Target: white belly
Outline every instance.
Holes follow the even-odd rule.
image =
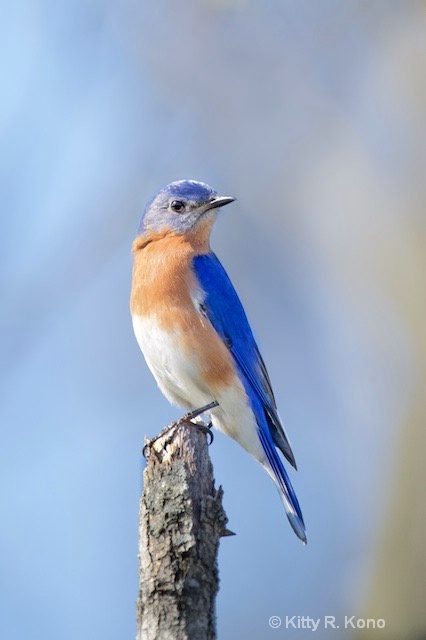
[[[154,316],[144,317],[132,315],[134,332],[140,348],[151,371],[161,391],[170,402],[189,409],[196,409],[206,405],[215,400],[220,404],[210,412],[214,426],[233,438],[261,463],[265,462],[265,456],[258,437],[256,421],[243,386],[237,375],[233,385],[225,389],[209,389],[203,385],[196,360],[188,359],[181,349],[178,332],[171,333],[161,328]]]
[[[161,328],[156,320],[155,316],[144,317],[133,315],[132,317],[134,332],[140,348],[151,371],[155,378],[160,389],[170,402],[188,408],[198,408],[208,404],[214,399],[209,393],[208,389],[202,387],[199,380],[199,376],[196,363],[189,360],[185,356],[180,346],[179,336],[178,332],[169,332]]]

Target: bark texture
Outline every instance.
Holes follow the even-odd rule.
[[[222,506],[222,488],[215,489],[212,465],[209,456],[205,434],[193,427],[182,425],[171,434],[161,435],[147,450],[148,463],[144,473],[144,488],[140,503],[139,530],[139,576],[140,584],[137,608],[138,633],[137,640],[214,640],[216,636],[215,629],[215,599],[218,589],[218,575],[217,556],[220,537],[232,534],[226,528],[227,518]]]

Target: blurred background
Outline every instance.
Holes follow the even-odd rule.
[[[239,200],[220,215],[212,243],[241,295],[269,369],[280,409],[296,454],[300,472],[291,474],[307,522],[309,545],[304,549],[292,533],[275,488],[259,466],[234,443],[218,433],[211,451],[217,482],[223,485],[230,527],[238,536],[221,541],[220,556],[221,587],[217,608],[219,639],[309,638],[312,630],[284,630],[285,615],[336,616],[340,631],[319,627],[315,638],[371,638],[419,640],[426,637],[425,379],[426,361],[426,126],[426,10],[424,1],[209,0],[148,2],[95,0],[18,1],[2,4],[1,39],[0,167],[2,232],[0,237],[1,283],[1,498],[0,633],[4,639],[80,640],[134,638],[136,630],[138,500],[142,488],[143,440],[180,415],[158,392],[132,334],[128,303],[132,265],[130,249],[145,202],[162,186],[181,177],[202,180]],[[345,616],[385,618],[386,629],[364,632],[343,629]],[[272,630],[267,621],[273,615],[283,618],[283,627]]]

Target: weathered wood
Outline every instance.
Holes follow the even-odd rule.
[[[222,505],[223,488],[215,489],[212,464],[209,457],[205,434],[193,427],[182,425],[171,434],[162,434],[148,449],[148,460],[144,475],[144,488],[140,503],[139,532],[139,574],[140,584],[137,608],[138,633],[137,640],[214,640],[216,636],[215,629],[215,599],[218,589],[218,577],[217,556],[220,537],[232,534],[226,528],[227,518]]]

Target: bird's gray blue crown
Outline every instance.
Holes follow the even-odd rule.
[[[218,208],[235,200],[231,197],[218,197],[217,192],[205,183],[192,180],[182,180],[171,183],[157,193],[148,203],[142,215],[137,235],[144,235],[169,231],[181,234],[191,231],[205,215],[212,214]]]

